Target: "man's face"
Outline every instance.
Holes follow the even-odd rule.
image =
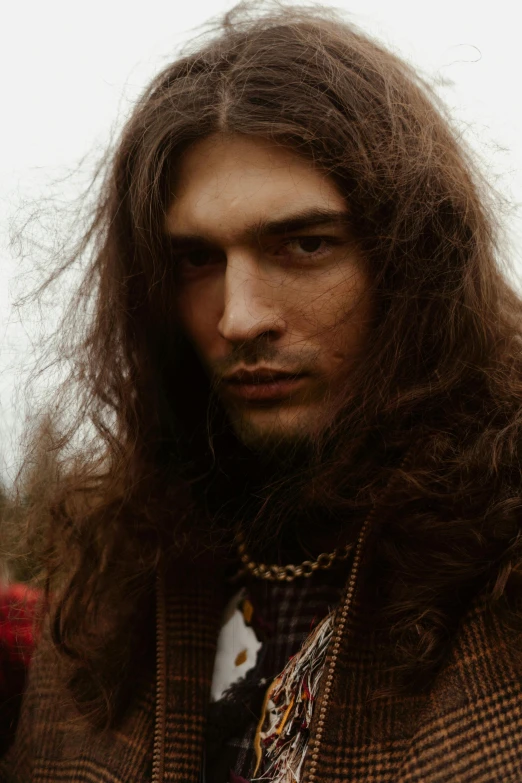
[[[172,259],[178,269],[177,308],[182,327],[210,377],[238,436],[253,449],[306,441],[327,425],[347,383],[355,356],[360,352],[370,317],[368,283],[363,262],[350,235],[347,204],[331,178],[290,149],[259,138],[214,135],[194,144],[183,157],[175,185],[175,196],[167,212],[166,229],[172,241]]]

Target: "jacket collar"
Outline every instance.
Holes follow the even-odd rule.
[[[166,783],[173,780],[198,781],[204,749],[204,726],[209,700],[218,634],[225,602],[225,587],[221,568],[206,557],[193,562],[189,571],[174,563],[168,570],[163,563],[159,567],[156,588],[156,688],[152,783]]]

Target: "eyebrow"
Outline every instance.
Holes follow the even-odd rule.
[[[350,214],[344,210],[332,210],[321,208],[311,208],[271,220],[261,219],[247,226],[243,231],[244,238],[259,241],[260,237],[282,235],[289,234],[308,229],[329,225],[329,226],[344,227],[348,226],[351,220]],[[169,231],[167,235],[169,239],[181,245],[202,244],[209,244],[208,239],[198,234],[186,234]]]
[[[321,209],[322,208],[313,208],[272,220],[262,220],[255,223],[247,228],[245,233],[251,237],[257,237],[267,235],[276,235],[292,233],[305,229],[319,227],[325,225],[347,226],[350,215],[345,211]]]

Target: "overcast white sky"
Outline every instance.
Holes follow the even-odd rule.
[[[23,3],[3,3],[0,33],[0,90],[3,118],[0,131],[0,473],[12,475],[23,410],[15,392],[23,383],[23,370],[32,360],[32,344],[38,331],[37,316],[31,313],[23,324],[11,305],[16,291],[20,292],[20,261],[9,244],[9,226],[20,220],[31,205],[36,208],[49,195],[49,186],[75,169],[84,154],[100,152],[108,141],[111,130],[118,127],[151,77],[174,56],[179,42],[185,40],[189,30],[234,4],[217,0],[166,1],[92,0],[83,3],[60,0],[27,0]],[[441,91],[499,188],[516,204],[522,201],[522,117],[520,47],[520,25],[522,14],[515,0],[437,0],[341,0],[333,5],[346,10],[355,23],[391,46],[428,75],[451,83]],[[509,218],[513,251],[522,274],[522,255],[519,251],[522,223],[519,212]],[[75,180],[55,186],[53,200],[67,204],[75,193]]]

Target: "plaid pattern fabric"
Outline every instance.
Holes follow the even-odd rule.
[[[65,688],[64,665],[45,634],[34,655],[15,742],[0,765],[0,783],[121,783],[143,783],[151,781],[156,689],[154,661],[138,680],[128,683],[134,697],[124,719],[117,729],[103,733],[94,732],[75,709]],[[184,579],[175,568],[169,575],[166,591],[167,610],[166,627],[168,656],[165,687],[167,698],[167,718],[165,736],[165,783],[187,783],[198,780],[203,754],[204,726],[209,697],[216,643],[224,600],[221,581],[216,584],[206,577],[213,572],[205,562],[194,569],[194,574]]]
[[[27,670],[34,646],[33,621],[39,594],[23,585],[11,585],[0,588],[0,749],[6,747],[13,735],[25,683]]]
[[[252,626],[262,643],[254,669],[249,672],[247,679],[250,684],[241,682],[231,688],[224,698],[209,707],[209,733],[212,732],[212,745],[217,747],[213,753],[207,746],[205,783],[231,783],[234,779],[229,770],[246,779],[252,776],[255,765],[253,742],[261,708],[261,703],[267,686],[282,670],[290,658],[297,653],[313,627],[337,605],[345,578],[344,572],[315,572],[312,578],[290,582],[269,582],[250,578],[245,586],[247,594],[254,608]],[[238,718],[244,717],[240,732],[227,735],[223,719],[231,711],[237,706]]]
[[[332,684],[331,698],[323,726],[323,740],[317,752],[315,772],[311,773],[309,758],[305,764],[304,783],[500,783],[522,782],[522,671],[513,650],[522,640],[512,638],[496,618],[487,619],[479,601],[464,619],[453,639],[451,650],[429,691],[412,695],[377,696],[380,689],[393,684],[394,675],[388,672],[387,644],[369,624],[362,591],[359,585],[357,601],[347,623]],[[129,683],[134,697],[123,724],[116,730],[99,735],[93,734],[72,708],[63,689],[63,673],[49,643],[42,643],[31,668],[16,741],[1,767],[0,780],[21,783],[139,783],[150,781],[154,725],[155,667],[144,672],[139,682]],[[165,783],[197,783],[201,773],[205,724],[216,643],[222,608],[219,580],[212,584],[179,585],[168,592],[168,643],[166,761]],[[313,739],[318,712],[316,708],[311,730]]]

